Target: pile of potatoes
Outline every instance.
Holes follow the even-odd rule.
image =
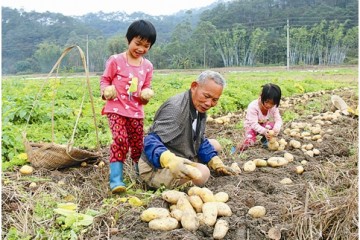
[[[209,226],[214,227],[213,238],[216,239],[220,239],[224,238],[229,228],[229,223],[220,217],[228,217],[232,215],[232,212],[230,208],[226,203],[229,198],[228,194],[224,192],[219,192],[215,194],[208,188],[194,186],[189,189],[187,193],[175,190],[167,190],[162,193],[162,198],[170,204],[170,208],[151,207],[143,211],[141,215],[141,220],[149,223],[149,228],[157,230],[167,231],[182,227],[191,231],[195,231],[203,224]]]

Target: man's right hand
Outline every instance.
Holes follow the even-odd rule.
[[[191,161],[187,159],[180,157],[177,156],[173,153],[168,150],[164,152],[163,152],[160,157],[160,163],[162,167],[167,168],[169,169],[172,174],[174,178],[190,178],[191,180],[190,168],[187,167],[187,165],[191,165],[195,164]]]

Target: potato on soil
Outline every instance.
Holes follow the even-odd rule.
[[[255,160],[251,160],[255,163],[256,167],[266,167],[267,165],[267,161],[263,159],[253,159]]]
[[[140,217],[142,221],[148,222],[154,219],[161,218],[169,217],[170,215],[170,213],[168,209],[162,208],[152,207],[143,211]]]
[[[188,197],[184,196],[186,197],[180,197],[178,201],[177,202],[177,209],[178,209],[184,212],[185,211],[193,211],[191,212],[196,213],[195,210],[191,204],[188,199]]]
[[[255,206],[251,208],[250,208],[248,212],[248,214],[255,218],[259,218],[265,216],[266,212],[266,211],[265,207],[261,206]]]
[[[214,202],[215,200],[213,192],[209,189],[204,187],[202,188],[201,189],[199,195],[203,201],[204,202]]]
[[[256,167],[255,163],[252,161],[248,161],[244,163],[243,168],[245,172],[250,172],[255,171]]]
[[[281,180],[280,183],[286,185],[287,184],[291,184],[292,182],[293,181],[289,178],[285,178]]]
[[[297,174],[301,174],[305,171],[304,170],[303,166],[296,166],[295,171]]]
[[[182,192],[175,190],[167,190],[162,193],[162,199],[170,203],[175,204],[176,204],[179,198],[182,197],[186,196],[187,195],[183,192]]]
[[[289,145],[293,147],[294,148],[301,148],[301,143],[299,141],[292,139],[294,140],[290,140]]]
[[[288,164],[288,161],[283,157],[272,157],[268,159],[267,162],[269,166],[274,167],[284,166],[284,165]]]
[[[191,187],[188,191],[188,194],[189,196],[194,195],[199,195],[200,197],[200,193],[202,190],[202,188],[197,186],[195,186]]]
[[[285,154],[284,152],[284,157],[288,162],[292,162],[294,160],[294,156],[290,153],[286,152]]]
[[[183,211],[182,211],[178,209],[173,209],[172,211],[171,209],[170,216],[172,217],[179,221],[181,221],[181,216],[182,218]]]
[[[226,203],[220,202],[216,202],[217,204],[217,216],[225,216],[227,217],[232,215],[232,213],[231,209]]]
[[[218,209],[217,204],[219,202],[207,202],[203,204],[202,210],[204,218],[204,223],[209,226],[213,226],[216,222],[218,213]]]
[[[222,219],[219,219],[216,223],[214,228],[213,237],[215,239],[223,239],[227,233],[229,229],[229,225],[227,221]]]
[[[241,169],[240,168],[236,162],[233,162],[230,167],[236,174],[240,174],[241,173]]]
[[[216,202],[224,202],[224,203],[228,201],[229,197],[229,195],[225,192],[219,192],[215,194],[214,197]]]
[[[187,210],[184,210],[181,219],[181,223],[182,227],[186,229],[191,231],[195,231],[199,228],[200,224],[196,214],[195,212]]]
[[[188,199],[191,204],[197,213],[201,212],[202,210],[203,201],[202,200],[200,197],[201,196],[196,195],[192,195],[188,197]]]
[[[32,174],[33,170],[34,170],[33,167],[32,167],[28,165],[24,165],[19,169],[21,170],[19,170],[21,174],[26,175]]]
[[[149,228],[155,230],[168,231],[173,230],[177,228],[179,228],[180,225],[178,221],[175,219],[171,217],[163,217],[165,218],[160,218],[151,220],[149,223]]]

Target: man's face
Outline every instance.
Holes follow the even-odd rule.
[[[212,80],[209,80],[204,83],[200,84],[197,82],[192,82],[191,86],[192,100],[195,107],[198,112],[203,113],[204,113],[211,108],[217,105],[217,103],[222,93],[223,89],[223,87]]]

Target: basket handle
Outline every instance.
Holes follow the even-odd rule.
[[[89,73],[86,62],[85,57],[85,55],[82,49],[77,45],[73,45],[73,46],[68,47],[64,50],[59,58],[47,76],[38,93],[35,98],[35,100],[29,115],[27,121],[25,128],[27,128],[28,125],[33,111],[36,105],[36,103],[45,85],[56,68],[56,75],[58,75],[59,69],[60,64],[62,60],[72,49],[77,48],[79,52],[83,64],[84,70],[85,68],[86,81],[90,99],[92,110],[96,134],[96,141],[97,139],[96,147],[98,151],[100,150],[99,137],[96,117],[93,97],[89,78]],[[78,121],[81,114],[81,111],[82,107],[81,107],[77,117],[76,123],[73,132],[72,136],[69,142],[72,144]],[[52,142],[54,142],[54,111],[52,111]],[[83,97],[83,98],[81,106],[83,105],[85,95],[85,91]],[[55,96],[53,96],[53,102],[54,104],[54,100]],[[53,103],[53,107],[54,109],[54,105]]]

